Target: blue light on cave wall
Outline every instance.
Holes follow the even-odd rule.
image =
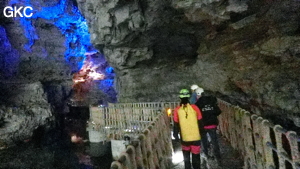
[[[39,39],[38,35],[33,24],[34,19],[42,18],[54,24],[62,33],[66,38],[65,44],[66,50],[64,54],[66,61],[72,65],[71,60],[76,60],[76,66],[71,68],[73,72],[79,71],[82,66],[85,59],[86,59],[84,53],[90,50],[95,50],[90,42],[90,35],[88,31],[88,27],[85,18],[81,14],[78,8],[72,0],[48,1],[41,1],[47,7],[35,7],[36,3],[31,2],[31,0],[11,0],[9,4],[11,6],[18,4],[19,5],[32,6],[33,10],[33,15],[31,18],[19,17],[20,23],[24,29],[24,34],[28,41],[24,46],[24,49],[29,52],[31,52],[31,48],[34,44],[35,40]],[[113,68],[109,67],[104,70],[104,71],[107,78],[99,83],[99,87],[106,93],[110,91],[113,86],[113,81],[114,77]]]
[[[32,22],[33,19],[42,18],[51,21],[60,29],[62,33],[66,38],[65,46],[67,47],[65,54],[66,61],[70,61],[71,57],[75,57],[77,62],[77,67],[72,71],[78,71],[82,66],[85,58],[84,54],[88,49],[92,47],[92,45],[90,42],[90,36],[85,18],[81,14],[78,8],[73,4],[68,4],[72,1],[64,0],[60,0],[57,4],[47,7],[43,7],[38,11],[33,6],[33,11],[34,15],[30,18],[20,17],[20,23],[24,28],[24,32],[25,36],[28,40],[27,44],[24,45],[24,49],[30,52],[30,49],[34,43],[34,41],[39,38],[33,25]],[[26,0],[23,4],[27,6],[31,6],[30,0]],[[18,4],[18,0],[11,0],[10,5]],[[67,8],[71,6],[71,9]]]
[[[17,50],[13,48],[8,38],[4,27],[0,26],[0,67],[0,77],[4,78],[8,78],[13,76],[16,74],[17,70],[17,68],[20,56]]]

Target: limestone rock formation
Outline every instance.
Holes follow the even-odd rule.
[[[10,146],[19,142],[25,141],[31,138],[34,130],[36,130],[39,126],[48,125],[46,121],[51,121],[52,117],[51,107],[47,100],[41,83],[29,83],[25,84],[24,82],[19,83],[15,81],[11,82],[0,82],[1,86],[0,88],[1,92],[1,103],[5,102],[6,104],[0,106],[0,134],[1,136],[0,141],[3,145],[0,148],[4,148]]]
[[[0,98],[0,143],[11,144],[18,141],[26,139],[32,136],[32,132],[38,127],[47,125],[56,119],[57,116],[65,114],[68,110],[67,101],[71,99],[73,94],[72,86],[73,84],[72,80],[73,74],[79,71],[85,60],[85,52],[95,50],[90,42],[90,39],[85,20],[78,10],[75,1],[65,0],[41,1],[5,0],[0,2]],[[100,100],[106,99],[111,102],[115,101],[115,93],[112,82],[114,78],[113,70],[102,57],[97,60],[103,60],[100,65],[106,78],[102,81],[97,81],[93,87],[93,93],[87,93],[88,97],[89,103],[96,103]],[[6,6],[17,7],[31,6],[33,9],[33,16],[29,18],[16,16],[17,17],[5,17],[3,12]]]
[[[231,103],[240,105],[250,111],[268,117],[279,118],[283,116],[292,119],[299,115],[300,104],[299,99],[299,79],[300,51],[299,35],[300,31],[299,22],[300,2],[291,0],[286,1],[262,0],[243,1],[235,0],[127,0],[111,0],[93,1],[77,0],[81,11],[87,19],[92,42],[99,50],[103,51],[109,63],[116,69],[117,77],[115,81],[120,102],[151,101],[178,101],[177,92],[183,87],[188,88],[191,84],[196,83],[208,91]]]

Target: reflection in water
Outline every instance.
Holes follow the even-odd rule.
[[[25,168],[48,169],[109,169],[112,161],[110,142],[90,143],[88,140],[86,129],[86,120],[70,118],[66,118],[63,125],[51,127],[39,127],[30,141],[18,142],[16,147],[0,150],[0,168]]]
[[[71,142],[74,143],[79,143],[83,142],[83,141],[82,137],[78,136],[75,134],[71,136]]]
[[[111,164],[112,160],[110,149],[110,142],[108,142],[92,143],[88,142],[88,134],[86,130],[87,126],[88,115],[80,114],[82,115],[76,116],[81,118],[66,118],[65,123],[65,129],[69,136],[70,136],[70,140],[73,144],[73,148],[74,152],[78,159],[78,161],[80,168],[85,169],[95,168],[104,169],[109,169]],[[80,108],[80,110],[84,110],[84,108]],[[85,111],[80,111],[81,114]],[[90,111],[86,111],[87,114]]]

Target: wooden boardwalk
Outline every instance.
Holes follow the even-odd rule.
[[[222,166],[218,166],[216,160],[209,159],[207,165],[206,162],[202,159],[201,158],[202,162],[201,169],[242,169],[243,167],[243,160],[241,155],[231,147],[229,143],[225,140],[225,138],[220,136],[219,138],[219,142],[222,159]],[[174,150],[172,160],[173,158],[173,165],[171,169],[184,169],[183,155],[182,154],[180,143],[176,142],[172,141]],[[212,154],[212,152],[209,153]]]

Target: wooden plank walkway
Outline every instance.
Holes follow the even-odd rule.
[[[222,166],[218,166],[216,160],[209,159],[207,165],[205,163],[203,159],[202,162],[201,169],[242,169],[243,167],[243,160],[241,155],[231,147],[230,143],[226,141],[224,137],[220,136],[219,137],[219,142],[222,159]],[[182,154],[180,143],[176,143],[173,139],[172,143],[173,142],[174,151],[172,159],[173,159],[173,165],[171,169],[184,169],[183,155]]]

